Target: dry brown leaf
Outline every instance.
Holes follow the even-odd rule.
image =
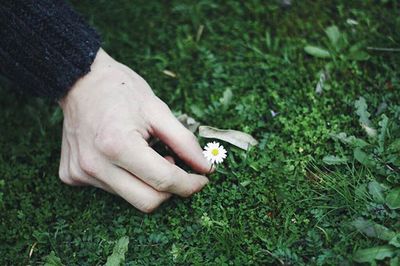
[[[196,37],[196,41],[197,43],[200,39],[203,33],[204,27],[204,25],[200,25],[197,32]]]
[[[240,131],[232,130],[224,130],[207,126],[200,126],[199,129],[199,134],[201,137],[208,138],[212,138],[222,140],[232,144],[242,149],[247,150],[249,146],[249,145],[254,146],[258,144],[258,141],[250,135],[246,133]]]
[[[176,74],[173,72],[169,70],[166,69],[162,71],[164,75],[165,74],[167,76],[169,76],[175,78],[176,78]]]
[[[37,244],[37,242],[35,242],[30,249],[29,253],[29,257],[30,259],[34,251],[34,249]]]
[[[177,119],[188,129],[193,133],[195,133],[200,125],[200,123],[195,120],[195,119],[191,117],[186,114],[183,114],[177,117]]]

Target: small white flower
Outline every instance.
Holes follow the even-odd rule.
[[[213,143],[208,143],[204,148],[203,154],[207,160],[211,162],[213,165],[214,163],[217,164],[222,163],[223,161],[226,157],[227,152],[222,145],[221,145],[217,142],[211,142]]]
[[[278,112],[276,112],[272,110],[270,110],[271,116],[274,117],[278,115]]]

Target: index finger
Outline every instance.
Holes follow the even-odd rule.
[[[185,197],[189,196],[202,189],[204,185],[208,183],[208,179],[202,175],[190,174],[177,166],[169,162],[149,146],[142,136],[128,138],[125,151],[119,154],[113,161],[114,164],[123,168],[139,178],[146,183],[159,191],[173,193]]]

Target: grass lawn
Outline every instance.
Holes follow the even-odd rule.
[[[61,183],[58,177],[62,117],[56,104],[17,93],[5,80],[0,87],[0,265],[62,265],[104,265],[115,247],[114,261],[125,259],[125,265],[351,265],[364,262],[400,266],[400,3],[394,0],[354,1],[256,1],[145,1],[141,0],[89,1],[73,0],[73,4],[102,35],[104,49],[115,58],[131,67],[147,80],[157,94],[177,113],[186,113],[205,125],[248,132],[259,140],[259,144],[246,152],[223,142],[229,157],[210,178],[211,182],[205,189],[188,199],[176,197],[164,204],[153,214],[142,214],[121,199],[94,188],[70,187]],[[164,70],[172,71],[177,77],[165,75]],[[209,141],[199,138],[202,145]]]

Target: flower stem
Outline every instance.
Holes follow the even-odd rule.
[[[209,172],[210,174],[213,167],[214,167],[214,163],[212,163],[210,169],[209,168]]]

